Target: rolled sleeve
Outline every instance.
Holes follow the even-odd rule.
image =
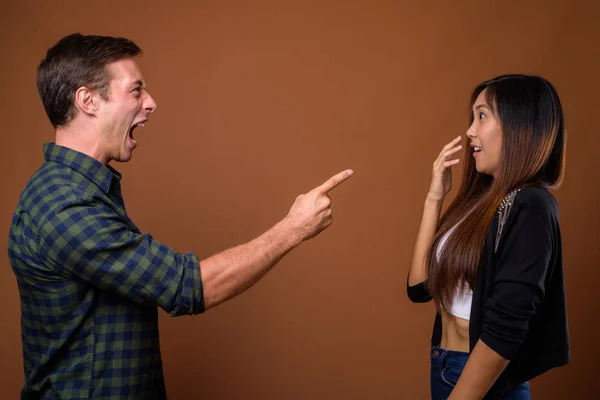
[[[512,360],[527,336],[531,319],[535,316],[537,308],[545,295],[545,283],[553,252],[551,229],[552,225],[552,214],[542,202],[532,200],[518,204],[516,200],[509,223],[505,228],[505,237],[501,245],[496,268],[493,295],[485,304],[481,340],[505,359]]]
[[[417,303],[425,303],[431,301],[432,297],[427,287],[427,281],[422,282],[412,286],[408,285],[408,278],[407,281],[407,293],[410,301]]]
[[[51,214],[41,225],[40,253],[61,273],[73,276],[99,288],[128,298],[140,304],[155,305],[161,307],[171,316],[200,313],[204,311],[203,291],[198,258],[194,253],[178,253],[168,246],[157,241],[149,234],[142,234],[109,206],[102,202],[92,202],[81,200],[70,204]]]

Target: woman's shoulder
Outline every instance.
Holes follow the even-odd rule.
[[[533,213],[549,217],[557,217],[559,212],[559,206],[557,201],[553,194],[545,187],[533,186],[531,187],[526,187],[518,191],[514,199],[513,208],[518,209],[522,212]]]

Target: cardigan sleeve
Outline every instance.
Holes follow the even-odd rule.
[[[493,293],[484,306],[482,333],[480,339],[505,359],[511,360],[515,357],[521,344],[525,341],[529,330],[529,324],[545,294],[545,284],[553,253],[553,231],[558,225],[558,211],[542,191],[534,189],[525,189],[516,196],[508,221],[504,228],[502,240],[498,249],[497,262],[495,272]]]
[[[427,281],[421,282],[415,285],[411,286],[408,283],[408,278],[407,280],[407,293],[409,298],[412,302],[419,303],[423,303],[428,302],[433,299],[427,287]]]

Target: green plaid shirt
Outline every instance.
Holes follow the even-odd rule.
[[[8,253],[20,292],[25,383],[21,395],[23,399],[80,399],[101,398],[166,399],[159,342],[157,305],[173,316],[204,312],[203,294],[198,259],[193,253],[182,254],[140,232],[127,215],[120,190],[121,175],[115,170],[84,154],[48,142],[44,146],[45,161],[26,185],[15,211],[9,235]]]

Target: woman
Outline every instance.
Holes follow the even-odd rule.
[[[469,143],[465,156],[464,177],[456,198],[440,220],[441,204],[451,188],[451,168],[460,161],[454,158],[461,148],[459,136],[445,146],[434,163],[432,180],[415,246],[407,284],[409,298],[414,302],[434,301],[437,310],[432,337],[431,362],[431,391],[433,399],[530,399],[529,380],[552,368],[567,364],[570,360],[558,206],[548,189],[559,185],[564,172],[565,134],[562,108],[556,91],[548,81],[540,77],[523,75],[504,75],[482,83],[475,88],[471,96],[470,126],[466,133]]]

